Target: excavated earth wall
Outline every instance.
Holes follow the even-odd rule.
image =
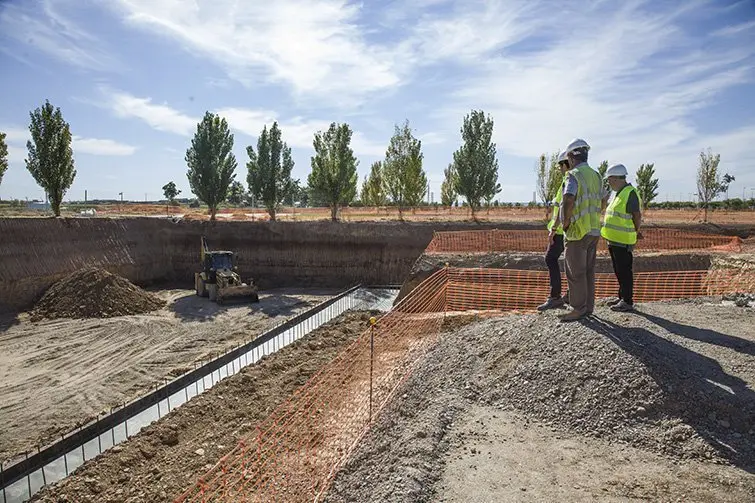
[[[51,284],[72,272],[88,266],[96,266],[122,276],[141,286],[164,283],[193,288],[193,275],[199,266],[200,236],[205,235],[212,249],[226,249],[236,252],[240,275],[246,280],[251,276],[261,288],[296,286],[346,287],[360,282],[366,284],[396,284],[402,282],[416,260],[430,241],[434,230],[484,229],[502,226],[458,223],[334,222],[220,222],[180,221],[152,218],[127,218],[119,219],[97,218],[0,218],[0,313],[29,309]],[[511,224],[512,229],[534,228],[527,224]]]
[[[100,267],[126,278],[140,286],[169,282],[174,286],[193,288],[193,273],[199,268],[200,236],[205,235],[211,248],[233,250],[236,254],[240,273],[245,280],[252,277],[261,288],[297,286],[343,287],[357,284],[400,284],[409,276],[413,266],[431,240],[434,231],[501,229],[543,229],[540,223],[406,222],[231,222],[175,221],[155,218],[0,218],[0,312],[29,309],[51,284],[72,272],[88,266]],[[750,235],[754,229],[741,226],[717,227],[686,226],[690,231]],[[542,262],[542,257],[537,254],[528,260]]]

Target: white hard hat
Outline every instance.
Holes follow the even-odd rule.
[[[557,163],[566,162],[568,161],[566,151],[560,151],[557,157]]]
[[[610,166],[607,170],[605,174],[606,177],[615,176],[627,176],[627,171],[626,167],[622,164],[617,164]]]
[[[578,149],[583,149],[589,152],[590,146],[585,140],[578,138],[573,139],[565,149],[565,155],[570,153]]]

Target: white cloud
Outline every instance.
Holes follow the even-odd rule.
[[[72,147],[75,153],[81,153],[104,156],[125,156],[132,155],[136,150],[137,147],[109,139],[104,139],[88,138],[74,135],[72,138]],[[26,157],[28,152],[26,146],[26,142],[31,139],[30,130],[17,127],[12,127],[4,128],[0,127],[0,132],[6,132],[6,142],[8,146],[8,157],[11,162],[22,162]]]
[[[128,24],[144,28],[179,42],[190,52],[203,54],[222,66],[230,77],[246,85],[261,82],[283,83],[290,86],[295,95],[315,95],[348,103],[351,98],[374,91],[388,89],[400,82],[395,59],[391,52],[366,41],[360,17],[360,5],[344,0],[324,0],[316,2],[305,0],[280,0],[273,2],[238,2],[234,0],[198,0],[189,4],[175,0],[121,0],[113,3]]]
[[[636,1],[623,4],[617,11],[611,1],[588,4],[579,12],[579,24],[591,28],[579,31],[578,36],[564,38],[559,30],[540,30],[546,11],[512,11],[509,22],[535,38],[521,41],[528,50],[517,47],[504,50],[500,55],[479,60],[478,71],[461,78],[452,100],[436,114],[451,130],[470,109],[483,109],[495,118],[495,139],[500,150],[508,154],[535,159],[539,153],[563,147],[573,137],[585,137],[593,146],[592,158],[596,163],[605,158],[630,165],[655,160],[662,179],[694,171],[697,152],[708,144],[693,116],[699,109],[712,105],[722,92],[736,86],[752,83],[754,45],[712,45],[705,36],[685,28],[686,6],[676,10],[647,9],[649,3]],[[747,144],[744,135],[726,136],[728,148]],[[474,18],[478,13],[465,14],[467,20]],[[549,4],[540,2],[539,8],[544,10]]]
[[[151,98],[142,98],[134,96],[128,93],[103,87],[101,91],[106,101],[102,105],[112,111],[119,118],[136,118],[145,122],[154,129],[186,136],[190,135],[195,129],[201,118],[195,118],[182,113],[171,107],[166,103],[158,104],[153,103]]]
[[[59,3],[68,8],[72,4],[65,0],[44,0],[39,2],[5,2],[0,12],[0,41],[5,38],[30,47],[70,65],[82,68],[98,70],[115,69],[122,65],[118,64],[112,56],[102,49],[104,44],[61,13],[58,8]],[[30,61],[19,51],[4,51],[5,53],[25,63]]]
[[[715,31],[711,34],[714,36],[721,36],[723,37],[736,35],[741,33],[745,31],[755,29],[755,21],[748,21],[750,22],[741,23],[733,25],[730,25]]]
[[[74,136],[72,144],[75,153],[81,153],[104,156],[126,156],[131,155],[136,151],[136,147],[108,139],[85,138]]]

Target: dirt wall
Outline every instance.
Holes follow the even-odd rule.
[[[198,268],[200,236],[206,235],[211,248],[233,250],[236,254],[240,272],[244,278],[253,277],[262,288],[294,286],[346,287],[360,282],[366,284],[400,284],[431,239],[433,230],[482,229],[503,226],[466,223],[431,223],[361,222],[357,223],[309,222],[224,222],[174,221],[154,218],[67,218],[53,219],[31,218],[0,218],[0,312],[28,309],[47,287],[65,275],[84,266],[98,266],[125,277],[142,287],[163,281],[189,288],[193,286],[193,273]],[[513,224],[511,228],[534,228],[529,224]]]

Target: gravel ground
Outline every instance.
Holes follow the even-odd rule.
[[[462,465],[449,465],[446,454],[479,441],[475,436],[459,439],[459,424],[467,422],[472,406],[514,412],[561,436],[592,446],[582,454],[592,460],[612,460],[617,446],[648,454],[630,461],[625,468],[635,478],[605,488],[618,500],[750,501],[755,499],[755,346],[755,310],[702,300],[643,304],[637,314],[621,314],[599,307],[593,320],[567,325],[559,324],[555,313],[487,319],[445,335],[404,387],[398,399],[386,408],[332,485],[328,502],[365,501],[464,501],[451,497],[452,479],[465,479],[465,473],[451,473]],[[642,472],[642,464],[652,462],[666,468]],[[488,467],[504,458],[491,456],[478,462]],[[504,497],[494,496],[483,501],[509,501]],[[522,466],[507,466],[505,470],[525,470]],[[669,482],[677,471],[682,480]],[[539,494],[547,501],[553,495]]]

